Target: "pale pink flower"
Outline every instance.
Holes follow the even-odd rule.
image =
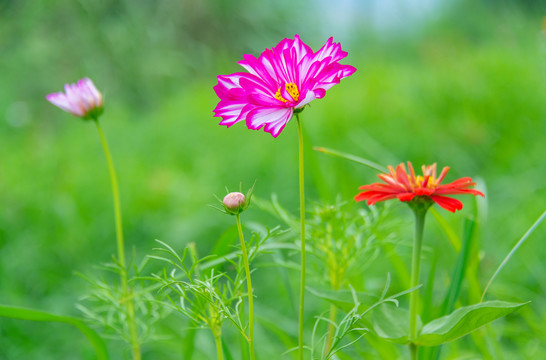
[[[285,38],[274,48],[265,50],[258,58],[247,54],[238,63],[249,72],[239,72],[228,75],[218,75],[218,84],[213,88],[220,99],[220,101],[214,110],[215,116],[223,118],[219,125],[231,126],[236,123],[245,120],[248,128],[255,130],[263,129],[274,137],[278,136],[295,112],[301,111],[305,105],[309,104],[312,100],[324,97],[326,91],[339,82],[342,78],[352,75],[356,70],[353,66],[339,64],[340,60],[347,56],[347,52],[342,51],[339,43],[334,43],[331,37],[324,46],[316,52],[300,40],[296,34],[294,39]]]
[[[85,119],[91,118],[96,119],[103,113],[103,99],[102,95],[97,89],[93,83],[89,78],[83,78],[75,84],[65,84],[65,92],[59,92],[50,94],[46,96],[46,99],[53,104],[61,109],[70,113],[75,116],[81,117]]]

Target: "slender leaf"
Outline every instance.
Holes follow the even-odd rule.
[[[58,315],[32,309],[10,306],[4,305],[0,305],[0,317],[24,320],[48,322],[66,323],[75,326],[82,334],[86,336],[94,349],[98,360],[108,360],[109,358],[106,346],[102,338],[92,329],[84,323],[80,319],[76,318]]]
[[[314,147],[314,150],[327,154],[347,159],[355,162],[369,167],[379,172],[387,174],[388,170],[382,166],[378,164],[363,158],[353,155],[337,151],[332,149],[321,147]]]

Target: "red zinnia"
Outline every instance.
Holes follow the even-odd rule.
[[[414,199],[429,199],[448,211],[454,212],[462,209],[463,204],[458,200],[444,195],[468,194],[484,196],[482,192],[470,188],[476,185],[470,177],[461,178],[448,184],[440,185],[449,170],[449,167],[444,167],[438,178],[436,175],[436,163],[428,166],[422,165],[423,175],[416,176],[412,164],[408,160],[409,175],[403,163],[397,166],[395,171],[392,166],[388,167],[390,173],[377,176],[386,183],[376,183],[369,185],[363,185],[359,189],[364,191],[354,197],[356,201],[360,201],[367,200],[367,205],[372,205],[378,202],[396,198],[403,202],[408,202]]]

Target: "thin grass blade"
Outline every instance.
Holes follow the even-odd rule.
[[[481,302],[482,302],[490,286],[496,277],[502,269],[511,258],[515,252],[525,241],[534,231],[538,226],[543,221],[546,216],[546,212],[545,210],[538,219],[531,227],[515,245],[511,250],[506,257],[499,266],[487,284],[485,288],[481,298]]]

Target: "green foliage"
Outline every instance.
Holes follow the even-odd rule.
[[[164,304],[189,318],[198,328],[209,328],[215,336],[221,336],[223,321],[228,320],[244,335],[246,326],[241,323],[240,307],[242,303],[242,290],[244,286],[244,275],[241,266],[233,279],[224,273],[215,273],[214,269],[206,273],[201,273],[199,264],[207,258],[199,260],[192,250],[192,245],[185,248],[183,254],[179,255],[174,249],[165,243],[158,241],[163,247],[155,250],[168,254],[169,258],[154,255],[149,257],[169,263],[173,266],[172,270],[165,269],[161,275],[154,274],[153,278],[161,285],[160,292],[166,292],[168,302]],[[192,253],[189,268],[186,264],[188,253]],[[180,276],[177,271],[181,272]]]
[[[364,314],[359,313],[360,304],[356,293],[351,288],[353,298],[354,306],[341,320],[338,325],[326,317],[318,316],[312,332],[311,345],[311,359],[322,359],[327,360],[332,358],[339,352],[355,343],[363,337],[368,331],[368,329],[360,326],[359,322]],[[327,323],[334,327],[333,337],[330,345],[327,341],[328,332],[322,336],[318,336],[317,331],[321,322]],[[348,342],[342,343],[345,338],[354,334],[355,338]]]
[[[162,273],[146,278],[159,284],[158,291],[166,296],[167,300],[161,304],[187,317],[196,329],[203,328],[210,329],[215,339],[222,342],[223,351],[226,358],[230,358],[230,350],[223,341],[222,332],[223,323],[228,320],[244,339],[248,340],[246,334],[248,326],[244,312],[243,298],[249,295],[243,291],[245,287],[245,275],[240,250],[230,254],[224,254],[220,259],[215,259],[215,255],[198,258],[195,244],[191,243],[185,247],[181,255],[169,245],[161,241],[156,240],[162,247],[154,249],[161,255],[148,255],[152,259],[159,260],[171,266],[170,270],[164,269]],[[266,230],[263,234],[254,231],[248,242],[248,259],[250,263],[261,253],[283,247],[275,248],[274,244],[263,245],[269,241],[273,241],[283,232],[278,229]],[[217,272],[221,268],[225,268],[226,272]],[[157,288],[153,286],[146,289],[150,290]]]
[[[125,270],[120,269],[119,263],[109,263],[98,269],[106,273],[101,276],[79,274],[88,284],[87,292],[80,299],[76,306],[81,312],[84,318],[89,324],[98,329],[100,333],[104,338],[120,340],[130,344],[130,333],[127,321],[127,308],[124,304],[128,300],[124,296],[121,285],[116,281],[111,276]],[[144,261],[138,266],[130,266],[134,271],[133,277],[128,279],[131,286],[131,292],[128,296],[133,300],[138,330],[138,339],[141,344],[159,340],[158,335],[154,330],[154,325],[166,315],[166,311],[157,304],[157,300],[141,277],[148,262]]]
[[[314,295],[326,300],[347,312],[338,324],[333,320],[318,315],[313,329],[310,349],[312,359],[330,359],[339,352],[354,344],[368,333],[367,322],[364,318],[368,313],[376,314],[377,311],[387,304],[391,303],[398,307],[399,303],[397,299],[417,289],[412,289],[389,296],[387,296],[391,283],[390,274],[387,277],[387,281],[381,295],[373,297],[367,294],[363,294],[357,293],[351,286],[349,293],[340,290],[328,292],[309,289]],[[328,341],[327,333],[321,336],[317,334],[322,322],[332,325],[334,329],[333,336],[330,344]],[[342,342],[347,336],[354,335],[353,332],[357,334],[349,341]]]
[[[333,204],[314,204],[306,221],[306,231],[308,239],[307,252],[313,256],[309,259],[311,271],[309,271],[310,281],[316,284],[328,284],[329,289],[335,290],[348,289],[348,285],[359,282],[367,268],[378,258],[381,249],[387,246],[389,240],[392,236],[391,230],[397,225],[390,215],[388,206],[377,208],[363,209],[353,202],[342,201],[338,198]],[[272,214],[291,228],[295,234],[299,228],[299,220],[280,204],[275,194],[271,201],[257,200],[256,202],[260,208]]]

